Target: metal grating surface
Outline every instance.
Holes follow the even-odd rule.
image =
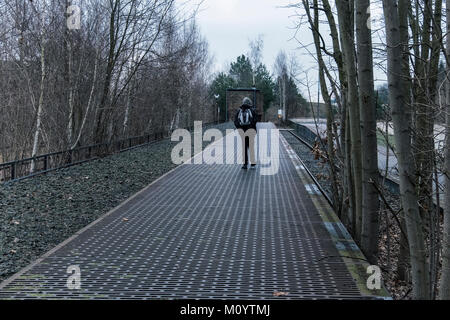
[[[183,165],[153,184],[145,191],[81,234],[9,284],[0,291],[0,298],[93,299],[206,299],[297,299],[358,298],[361,294],[341,258],[336,258],[338,252],[285,149],[280,146],[280,169],[277,175],[266,176],[260,175],[259,169],[244,172],[239,165]],[[69,290],[66,286],[68,276],[67,269],[69,265],[79,265],[81,270],[81,290]],[[274,297],[274,291],[288,292],[288,296]]]

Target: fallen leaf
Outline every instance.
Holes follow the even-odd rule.
[[[127,218],[123,218],[124,223],[125,222],[129,221],[129,219]]]

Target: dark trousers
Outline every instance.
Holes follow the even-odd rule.
[[[250,138],[251,137],[245,136],[245,143],[244,150],[245,154],[244,158],[245,160],[244,159],[244,164],[248,164],[248,154],[250,147]]]

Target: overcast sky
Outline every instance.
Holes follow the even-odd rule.
[[[295,18],[296,10],[292,8],[282,8],[292,3],[296,3],[300,1],[286,0],[204,0],[200,8],[197,19],[201,32],[208,41],[211,54],[215,57],[214,71],[228,71],[230,63],[242,54],[247,54],[250,50],[248,41],[256,39],[261,34],[264,40],[263,61],[272,72],[275,59],[280,50],[284,50],[287,55],[296,55],[298,64],[302,67],[299,86],[304,95],[308,94],[306,86],[302,85],[306,82],[306,73],[310,83],[317,83],[316,63],[305,48],[301,48],[299,42],[293,38],[296,32],[294,27],[299,18]],[[304,26],[296,35],[297,39],[303,44],[309,44],[313,41],[310,29]],[[385,78],[382,73],[376,72],[376,79]],[[311,91],[311,95],[317,96],[317,88]],[[379,8],[372,8],[372,13],[379,10]],[[328,31],[324,30],[322,34],[326,35]],[[309,49],[314,50],[314,46]]]
[[[249,52],[249,41],[257,38],[259,34],[263,35],[264,44],[263,59],[264,62],[271,70],[273,65],[275,58],[279,51],[283,49],[286,53],[293,52],[297,45],[294,40],[288,41],[294,36],[294,30],[289,28],[293,23],[289,18],[289,14],[292,10],[280,8],[278,7],[288,4],[290,1],[276,0],[205,0],[201,7],[197,20],[203,34],[209,42],[211,53],[216,57],[216,69],[223,69],[238,56]]]

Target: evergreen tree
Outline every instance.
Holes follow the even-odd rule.
[[[209,92],[211,96],[220,95],[217,101],[220,109],[221,119],[223,119],[225,114],[226,106],[226,89],[232,88],[236,86],[236,82],[228,75],[222,72],[220,72],[213,81],[210,87]]]
[[[275,96],[274,94],[275,84],[272,78],[265,65],[260,64],[256,70],[255,75],[256,88],[260,90],[263,95],[264,99],[264,111],[266,111],[274,100]]]
[[[231,63],[229,73],[232,78],[235,79],[237,87],[246,88],[253,87],[253,72],[251,63],[248,57],[242,55],[237,58],[236,62]]]

